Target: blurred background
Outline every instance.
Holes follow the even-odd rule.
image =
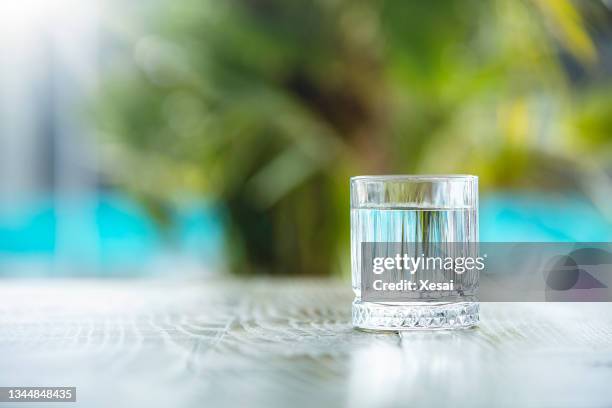
[[[0,276],[208,276],[222,273],[349,276],[349,176],[364,174],[411,173],[468,173],[480,176],[480,233],[482,241],[612,241],[612,0],[438,0],[429,2],[338,0],[155,0],[122,2],[117,0],[8,0],[0,2]]]

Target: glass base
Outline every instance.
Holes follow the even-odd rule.
[[[352,308],[352,321],[354,327],[369,330],[424,330],[447,329],[462,329],[476,326],[479,322],[479,302],[417,303],[395,303],[391,304],[364,302],[355,298]]]

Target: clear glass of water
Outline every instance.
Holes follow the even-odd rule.
[[[382,301],[364,301],[362,294],[362,279],[363,243],[375,243],[379,251],[384,251],[386,245],[396,248],[398,244],[429,246],[436,245],[478,245],[478,177],[470,175],[386,175],[382,176],[360,176],[351,178],[351,237],[352,285],[355,296],[352,308],[353,327],[374,330],[448,329],[468,328],[476,325],[479,320],[479,305],[477,300],[478,272],[471,272],[456,276],[452,289],[441,292],[412,291],[395,299]]]

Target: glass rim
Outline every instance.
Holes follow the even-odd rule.
[[[445,175],[439,174],[437,175],[388,175],[360,176],[352,177],[350,181],[351,198],[351,208],[384,208],[388,207],[435,208],[441,209],[454,208],[460,209],[477,208],[478,204],[478,186],[479,182],[477,176],[460,174],[451,174]]]
[[[364,175],[354,176],[349,179],[352,181],[426,181],[457,181],[478,180],[478,176],[467,174],[424,174],[420,175],[416,174],[392,174],[390,175]]]

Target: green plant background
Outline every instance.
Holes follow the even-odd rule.
[[[612,83],[598,52],[611,27],[610,12],[598,1],[540,0],[445,1],[275,0],[180,0],[136,6],[118,3],[123,19],[108,18],[104,26],[115,36],[104,62],[106,69],[94,111],[115,180],[139,196],[163,224],[165,204],[187,193],[211,197],[225,207],[231,266],[236,273],[327,274],[348,270],[345,264],[349,241],[348,178],[353,175],[379,173],[468,173],[480,175],[481,188],[568,189],[591,191],[612,157]]]

